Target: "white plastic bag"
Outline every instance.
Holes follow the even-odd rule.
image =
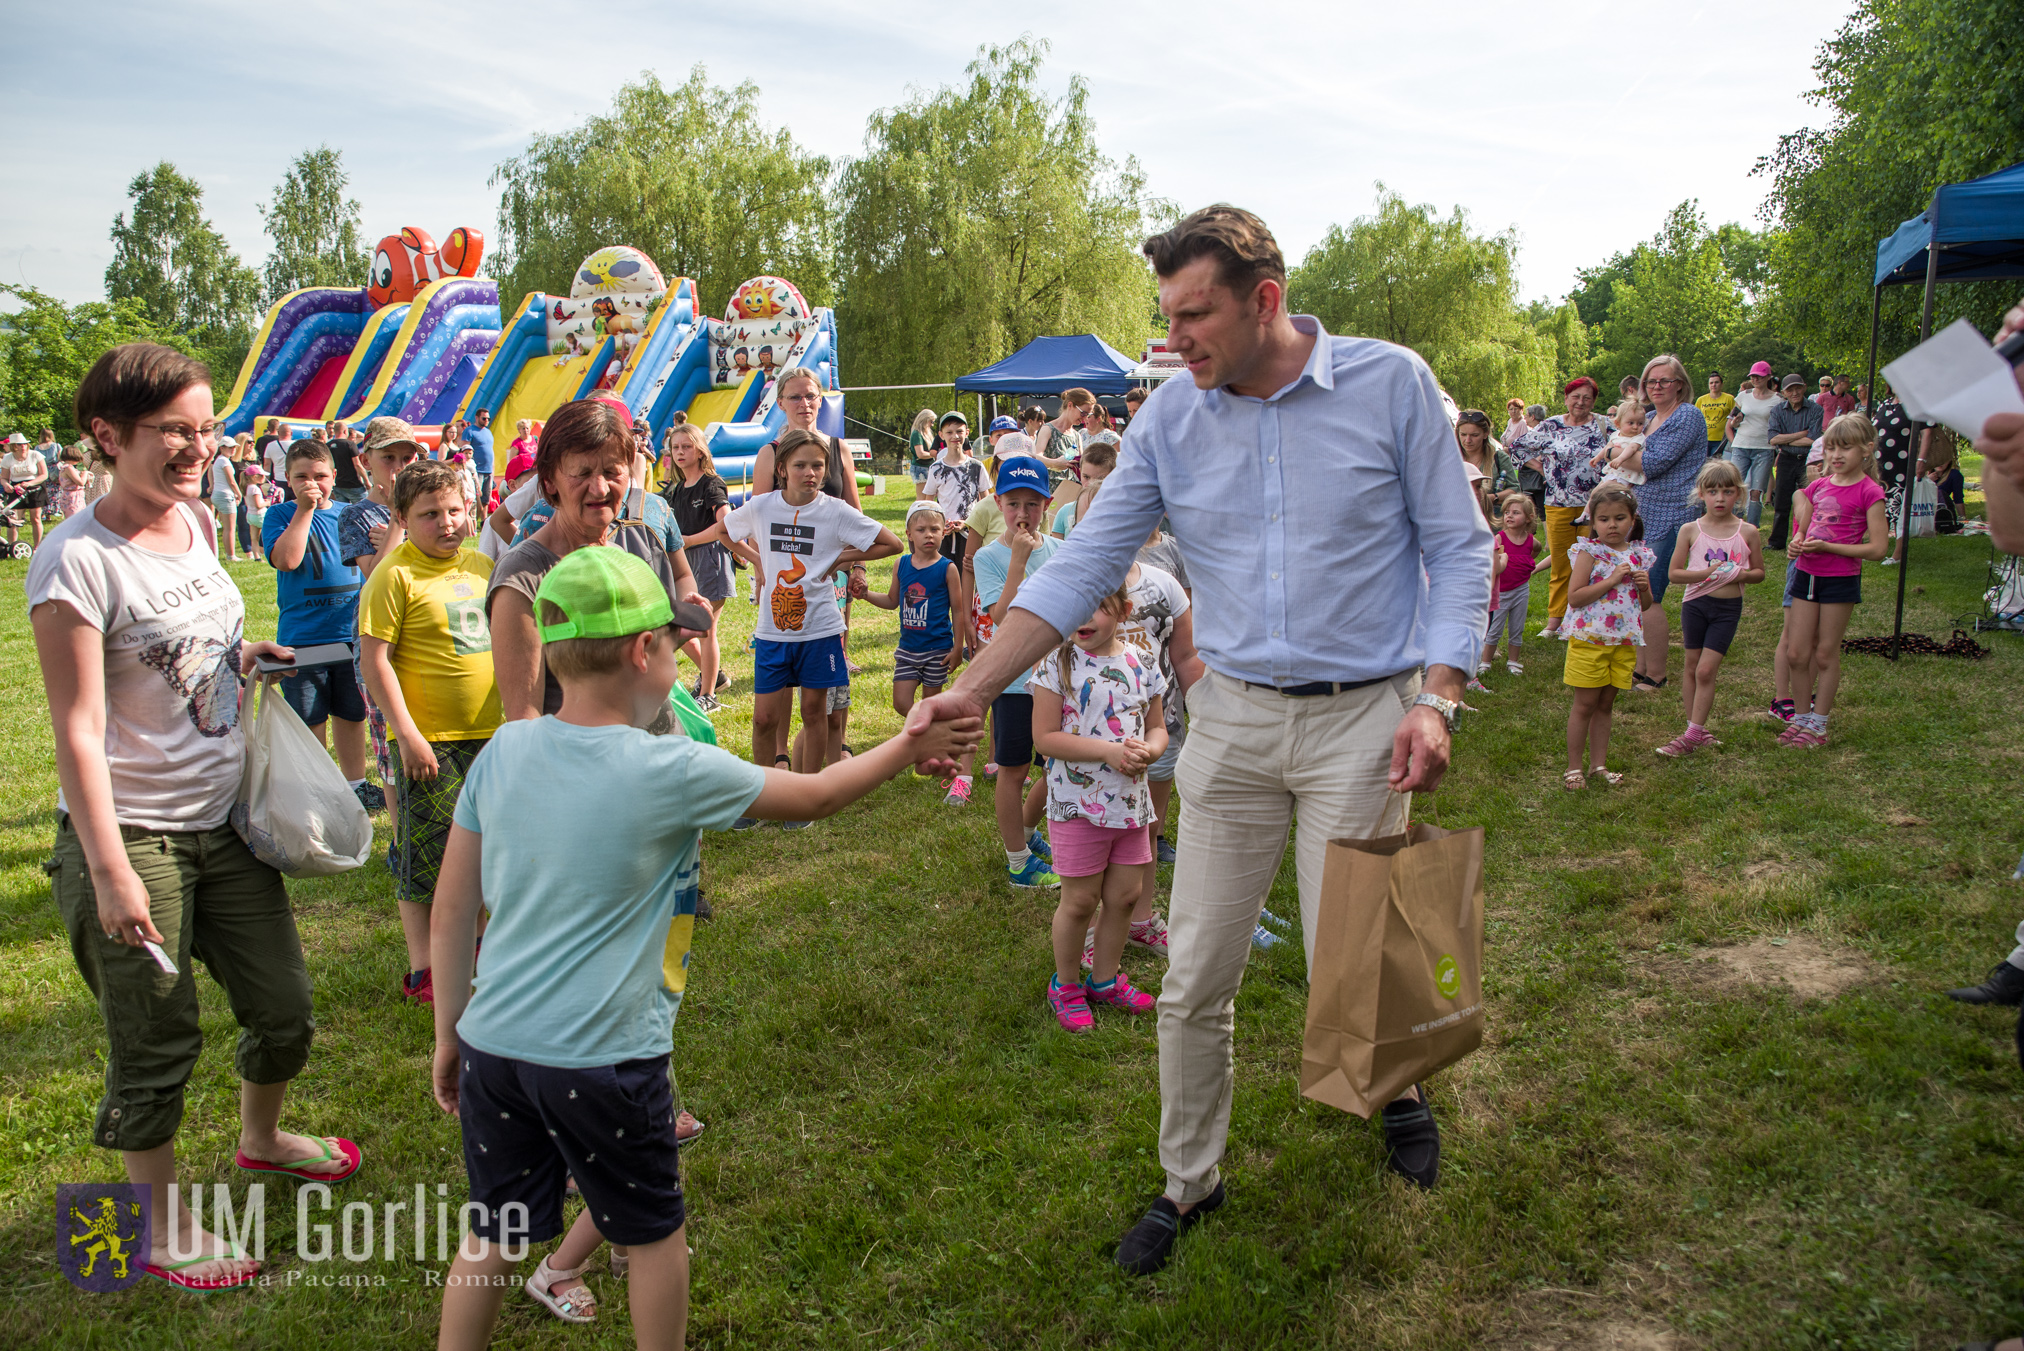
[[[230,822],[256,857],[292,877],[328,876],[361,866],[371,851],[374,831],[368,814],[325,749],[278,692],[278,679],[268,678],[247,693],[249,704],[258,692],[258,708],[248,733],[246,767]]]
[[[1929,479],[1920,476],[1914,484],[1911,494],[1910,521],[1910,534],[1914,537],[1930,537],[1935,535],[1935,519],[1938,503],[1938,487]]]

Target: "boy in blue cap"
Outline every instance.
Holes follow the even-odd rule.
[[[810,819],[830,815],[912,765],[920,743],[903,735],[812,775],[765,769],[688,738],[647,735],[678,676],[677,651],[711,617],[699,607],[673,604],[647,564],[622,549],[591,547],[570,553],[543,579],[535,600],[545,662],[564,690],[559,713],[503,725],[464,782],[438,884],[432,941],[436,1027],[433,1087],[440,1106],[460,1117],[475,1220],[446,1282],[440,1345],[482,1347],[489,1337],[510,1275],[529,1245],[561,1233],[565,1176],[574,1176],[597,1235],[632,1249],[631,1312],[640,1345],[681,1345],[687,1314],[688,1259],[668,1065],[672,1023],[683,997],[697,893],[699,835],[739,818]],[[552,1269],[545,1258],[526,1285],[539,1299],[574,1281],[583,1267]],[[483,967],[473,988],[475,922],[481,906],[491,914]],[[977,732],[974,720],[940,735],[938,754],[953,754]]]
[[[1003,535],[978,550],[973,560],[981,641],[988,642],[995,625],[1002,622],[1024,581],[1042,568],[1061,542],[1043,535],[1039,527],[1049,500],[1047,467],[1037,457],[1016,456],[1006,459],[998,468],[995,500],[1006,523]],[[1002,844],[1006,851],[1008,881],[1019,887],[1055,887],[1061,883],[1048,866],[1053,856],[1045,838],[1035,827],[1044,804],[1044,791],[1029,808],[1024,793],[1028,767],[1037,763],[1033,746],[1032,702],[1023,673],[991,705],[993,760],[999,767],[994,789],[994,802]]]

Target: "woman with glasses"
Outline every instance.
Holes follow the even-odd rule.
[[[1693,494],[1694,481],[1706,460],[1707,424],[1701,412],[1687,397],[1690,386],[1686,368],[1677,356],[1663,353],[1647,362],[1639,382],[1648,411],[1640,466],[1646,481],[1636,490],[1645,540],[1660,560],[1671,559],[1680,528],[1703,510]],[[1633,690],[1653,691],[1666,686],[1669,625],[1662,601],[1667,588],[1667,568],[1653,568],[1650,579],[1652,603],[1641,615],[1643,637],[1632,679]]]
[[[128,1180],[153,1192],[148,1274],[190,1291],[228,1289],[258,1280],[259,1262],[196,1224],[187,1207],[168,1203],[186,1089],[202,1048],[194,959],[224,988],[237,1023],[237,1167],[329,1183],[355,1174],[361,1154],[351,1140],[284,1133],[279,1124],[286,1086],[306,1065],[313,1033],[312,990],[281,874],[255,857],[229,823],[247,756],[240,716],[241,678],[260,656],[291,657],[277,643],[244,641],[242,596],[218,560],[211,516],[197,508],[219,437],[207,367],[165,346],[131,342],[102,355],[77,389],[75,415],[114,467],[112,489],[55,530],[29,569],[27,591],[36,648],[50,702],[60,789],[51,885],[78,970],[96,1000],[108,1034],[104,1091],[91,1132],[94,1144],[121,1152]]]

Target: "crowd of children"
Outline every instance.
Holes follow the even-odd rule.
[[[1744,471],[1729,459],[1710,457],[1692,486],[1699,514],[1679,528],[1670,557],[1661,559],[1644,543],[1639,514],[1644,407],[1628,393],[1612,414],[1616,434],[1591,462],[1603,472],[1578,518],[1587,531],[1570,548],[1571,576],[1566,617],[1544,635],[1566,641],[1564,682],[1572,691],[1563,786],[1570,791],[1624,780],[1606,764],[1616,691],[1630,688],[1638,650],[1644,643],[1643,614],[1654,603],[1653,568],[1665,568],[1664,579],[1682,586],[1682,733],[1655,750],[1675,760],[1721,744],[1709,729],[1717,677],[1741,623],[1747,588],[1766,580],[1765,543],[1756,523],[1740,513],[1749,486]],[[1885,491],[1876,480],[1876,430],[1866,415],[1858,412],[1837,416],[1818,438],[1819,461],[1795,499],[1782,603],[1785,615],[1775,657],[1775,692],[1768,712],[1786,725],[1777,740],[1784,747],[1823,746],[1839,683],[1841,643],[1861,593],[1861,560],[1882,561],[1888,549]],[[1494,498],[1478,489],[1493,527],[1494,577],[1484,648],[1467,688],[1480,694],[1502,641],[1509,675],[1517,676],[1530,580],[1539,552],[1534,536],[1535,504],[1528,493],[1513,489]],[[1462,445],[1466,471],[1474,482],[1485,480]]]

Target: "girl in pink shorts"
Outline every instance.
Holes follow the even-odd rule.
[[[1118,626],[1130,613],[1129,597],[1122,588],[1103,599],[1096,613],[1058,650],[1036,665],[1030,678],[1034,749],[1050,759],[1046,780],[1054,872],[1061,878],[1061,898],[1051,925],[1056,970],[1048,985],[1048,1000],[1062,1027],[1073,1033],[1092,1028],[1091,1004],[1106,1004],[1134,1014],[1152,1010],[1153,998],[1134,988],[1118,966],[1143,878],[1139,869],[1153,860],[1151,834],[1154,815],[1146,772],[1168,745],[1162,703],[1165,685],[1157,665],[1119,637]],[[1092,968],[1085,981],[1079,963],[1085,935],[1100,906]]]

